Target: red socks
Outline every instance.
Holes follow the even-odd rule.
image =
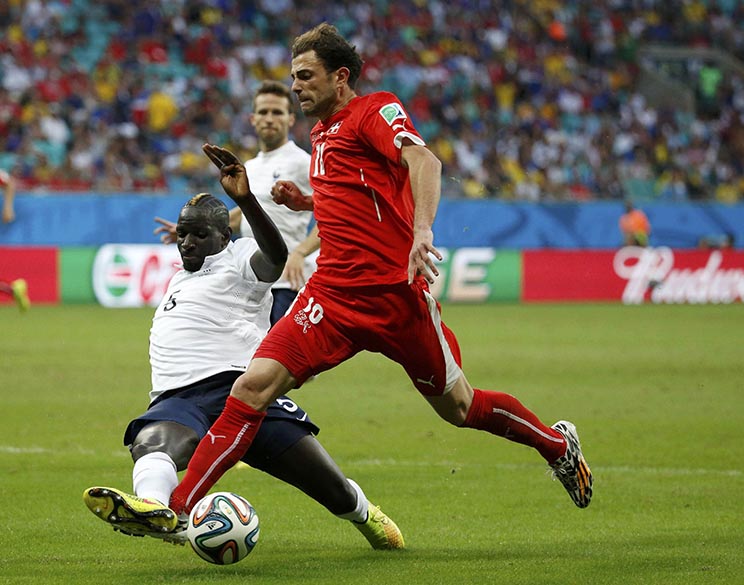
[[[463,426],[486,431],[513,441],[533,447],[551,464],[565,453],[566,447],[565,441],[562,435],[553,429],[544,425],[537,416],[518,401],[515,397],[505,393],[474,389],[473,401]]]
[[[198,446],[190,461],[185,475],[171,495],[170,506],[176,513],[188,513],[197,502],[205,495],[224,473],[240,460],[249,448],[266,414],[256,410],[236,398],[229,396],[222,412]]]
[[[201,441],[190,461],[185,476],[171,495],[170,506],[177,513],[188,513],[199,500],[204,497],[223,474],[241,459],[250,446],[266,414],[256,410],[230,395],[226,402],[224,410]],[[535,448],[550,464],[563,455],[566,449],[565,441],[560,433],[546,426],[514,397],[505,393],[474,389],[473,401],[463,426],[485,431]]]

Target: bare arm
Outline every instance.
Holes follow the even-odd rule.
[[[305,258],[320,248],[320,239],[318,233],[318,228],[315,224],[306,238],[295,247],[289,254],[284,272],[285,277],[290,283],[293,290],[298,290],[305,284],[304,269],[304,262]]]
[[[432,227],[436,214],[441,193],[441,161],[427,148],[410,142],[402,147],[401,160],[403,165],[408,168],[414,203],[413,238],[413,244],[409,255],[408,282],[412,282],[416,274],[422,274],[428,282],[433,283],[435,278],[439,273],[430,255],[434,255],[438,260],[442,260],[442,256],[433,244],[433,234]]]
[[[284,268],[288,253],[286,245],[281,234],[259,203],[251,191],[245,167],[237,157],[230,151],[215,145],[204,144],[202,148],[207,157],[220,169],[220,182],[227,195],[236,203],[247,220],[260,249],[251,258],[251,265],[258,278],[265,282],[272,282],[278,279]]]
[[[5,190],[2,212],[2,219],[3,223],[12,223],[15,219],[14,203],[15,193],[15,180],[11,177],[9,177]]]
[[[243,215],[240,207],[233,207],[229,212],[229,225],[234,235],[238,236],[242,235],[240,230],[241,222]]]

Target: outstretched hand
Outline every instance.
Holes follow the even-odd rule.
[[[153,220],[161,225],[155,228],[153,232],[156,235],[160,234],[160,239],[163,244],[170,244],[175,243],[177,238],[176,231],[176,223],[170,221],[156,216]]]
[[[212,144],[203,144],[202,149],[206,155],[220,170],[220,182],[227,195],[237,203],[246,198],[250,195],[250,187],[245,167],[235,154],[228,150]]]

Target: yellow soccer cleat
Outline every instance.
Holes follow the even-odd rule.
[[[83,494],[83,500],[91,512],[101,519],[113,526],[114,530],[133,536],[150,536],[170,541],[175,540],[167,536],[172,536],[179,526],[179,519],[177,514],[168,507],[155,500],[140,498],[109,487],[92,487],[85,490]]]
[[[171,532],[154,531],[141,525],[127,524],[129,525],[113,525],[114,531],[129,536],[134,536],[141,537],[146,536],[158,539],[170,544],[184,546],[188,541],[186,529],[188,525],[188,515],[179,515],[176,528]]]
[[[374,549],[403,549],[405,545],[403,535],[393,520],[388,517],[378,506],[375,506],[370,503],[368,506],[368,517],[365,523],[352,522],[356,527],[365,537]]]
[[[17,279],[9,283],[13,294],[13,297],[17,305],[21,312],[26,312],[30,307],[30,300],[28,294],[28,287],[25,279]]]

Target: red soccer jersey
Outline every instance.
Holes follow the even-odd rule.
[[[311,131],[312,151],[310,182],[313,189],[314,212],[322,245],[313,282],[330,286],[363,286],[393,284],[407,280],[408,258],[413,239],[413,202],[407,169],[400,164],[401,142],[407,137],[417,144],[424,144],[396,96],[385,91],[353,99],[345,108],[327,120],[318,122]]]

